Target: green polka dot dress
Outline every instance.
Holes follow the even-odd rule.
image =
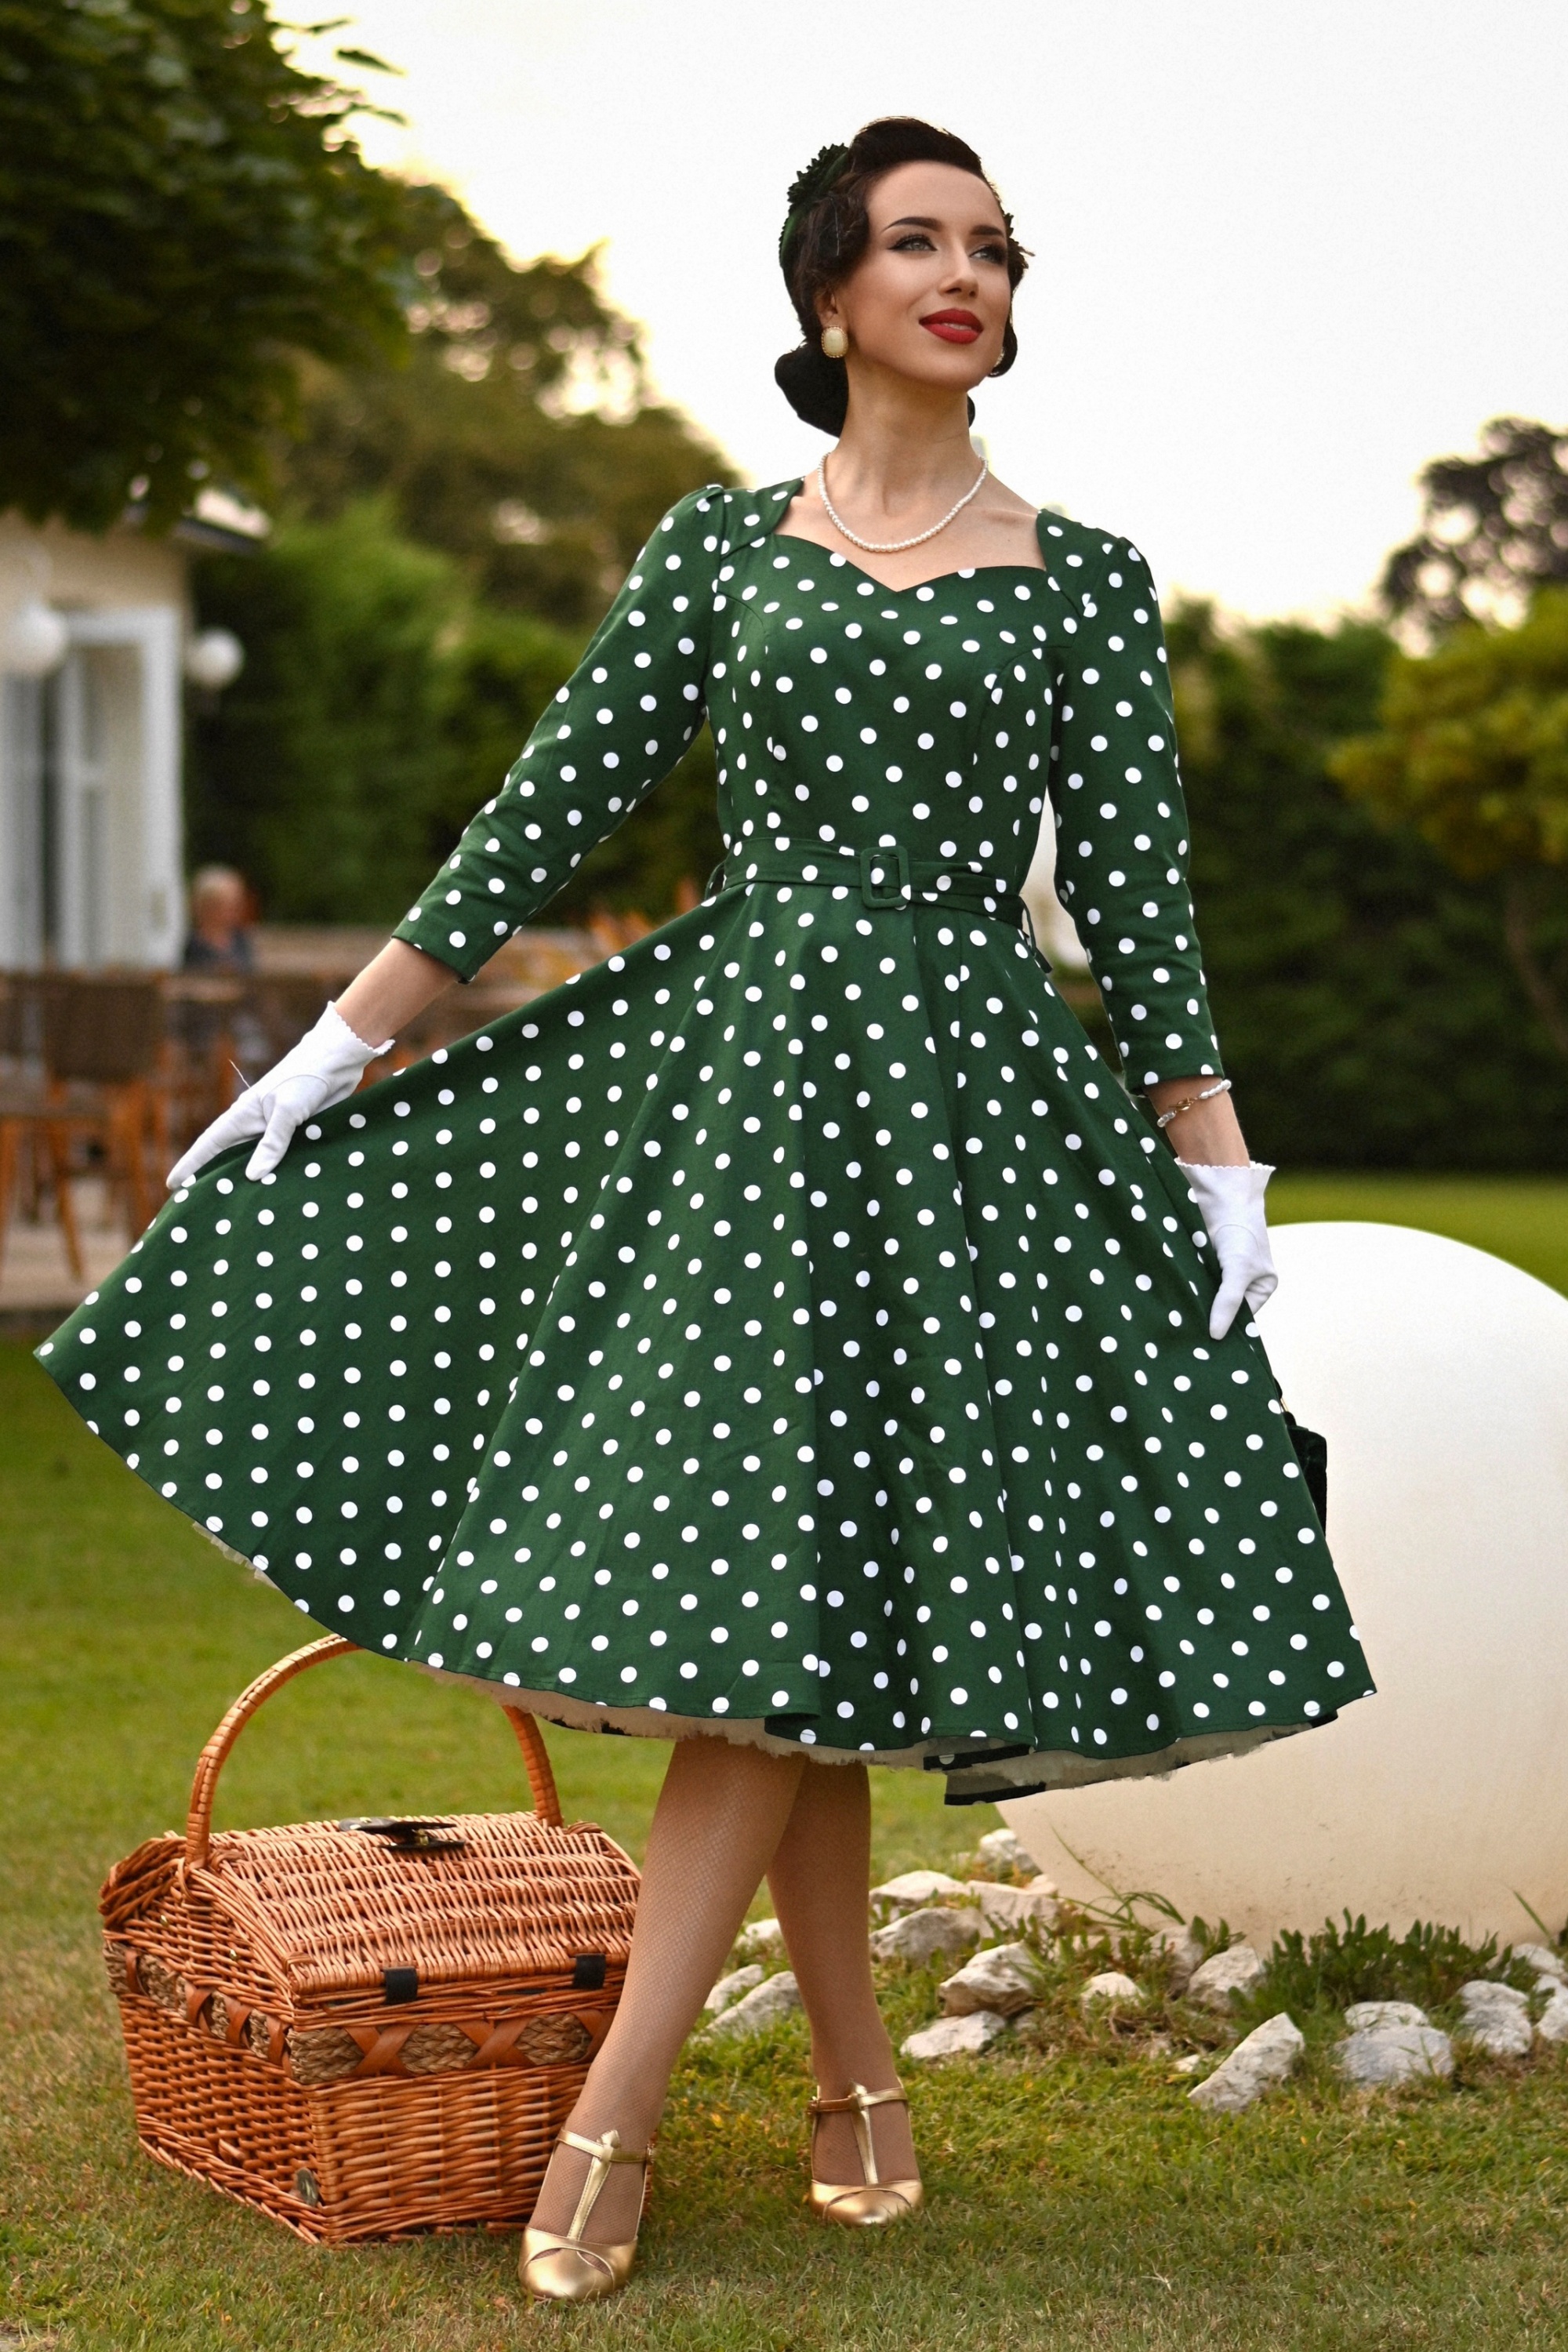
[[[1133,1084],[1218,1069],[1184,877],[1184,827],[1158,610],[1146,564],[1126,541],[1042,515],[1043,566],[960,571],[900,592],[776,526],[798,485],[688,497],[662,522],[574,676],[399,933],[468,979],[711,723],[728,858],[704,905],[561,988],[311,1122],[274,1176],[251,1183],[232,1152],[181,1192],[121,1268],[40,1353],[66,1395],[139,1475],[323,1625],[385,1655],[485,1683],[561,1722],[665,1736],[691,1732],[945,1771],[955,1801],[1152,1771],[1321,1724],[1370,1683],[1255,1329],[1207,1338],[1214,1255],[1172,1154],[1091,1047],[1021,928],[1017,897],[1048,795],[1058,825],[1059,886],[1084,940]]]

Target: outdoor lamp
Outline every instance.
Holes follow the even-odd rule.
[[[37,596],[30,596],[16,607],[5,633],[0,662],[8,673],[26,678],[40,678],[56,671],[65,658],[70,636],[65,618]]]
[[[188,642],[184,655],[184,667],[187,677],[197,687],[213,691],[222,690],[237,677],[245,662],[245,650],[235,634],[219,626],[202,631]]]

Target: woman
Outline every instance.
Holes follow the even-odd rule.
[[[1219,1071],[1184,877],[1184,824],[1157,607],[1144,562],[1126,541],[1035,510],[976,465],[966,396],[1015,356],[1010,303],[1025,258],[973,150],[920,122],[890,121],[820,156],[794,189],[780,256],[807,341],[778,368],[796,410],[838,437],[811,480],[684,499],[661,523],[578,670],[434,885],[313,1034],[201,1139],[173,1174],[179,1198],[135,1262],[54,1343],[50,1369],[129,1463],[325,1623],[389,1654],[499,1686],[555,1721],[676,1738],[650,1837],[626,1993],[550,2170],[524,2249],[523,2281],[542,2299],[589,2300],[625,2281],[668,2072],[765,1872],[810,2020],[816,2073],[812,2203],[831,2221],[876,2225],[919,2206],[918,2164],[868,1960],[868,1761],[944,1769],[955,1801],[1171,1767],[1321,1724],[1367,1681],[1253,1324],[1237,1317],[1273,1288],[1261,1193]],[[714,730],[728,857],[709,902],[563,989],[349,1103],[361,1069],[441,988],[473,972],[678,759],[705,712]],[[1058,870],[1146,1116],[1108,1075],[1019,929],[1023,879],[1048,794],[1059,831]]]

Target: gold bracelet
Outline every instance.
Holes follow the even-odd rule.
[[[1232,1089],[1232,1082],[1227,1078],[1222,1078],[1215,1085],[1180,1101],[1156,1116],[1155,1124],[1162,1131],[1177,1117],[1199,1104]]]

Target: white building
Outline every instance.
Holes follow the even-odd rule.
[[[0,514],[0,969],[122,965],[171,968],[179,962],[184,934],[182,826],[182,683],[192,656],[188,568],[193,548],[253,545],[267,525],[255,512],[211,491],[169,538],[121,528],[96,537]],[[237,666],[231,639],[223,649],[197,640],[217,671]]]

